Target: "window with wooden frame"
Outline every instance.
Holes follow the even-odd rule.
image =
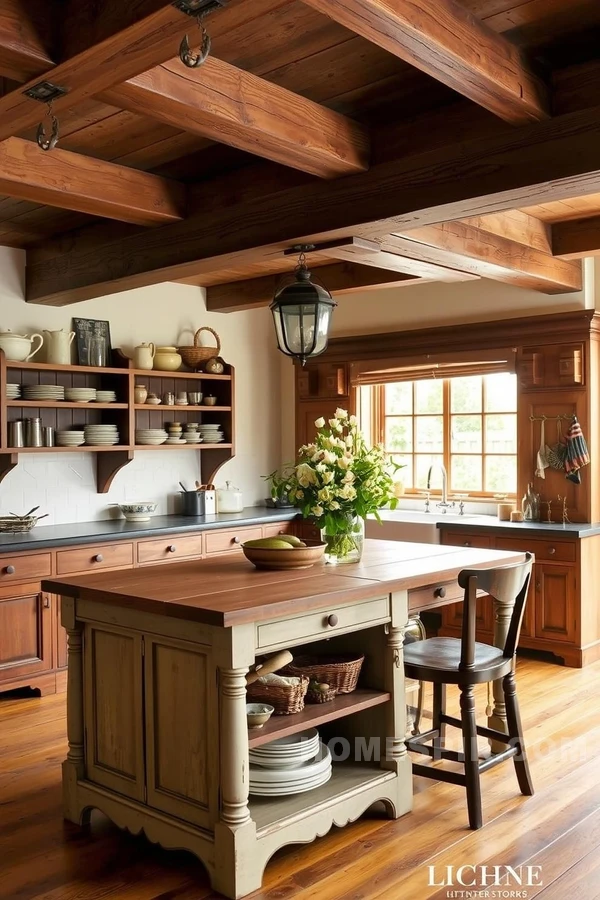
[[[429,467],[442,463],[448,472],[448,489],[450,493],[467,494],[472,497],[489,497],[497,494],[516,495],[517,485],[517,377],[508,371],[459,377],[392,381],[358,387],[358,405],[361,424],[369,440],[383,445],[396,461],[404,466],[400,476],[408,492],[426,490]],[[440,472],[432,475],[432,487],[439,489],[441,482]]]

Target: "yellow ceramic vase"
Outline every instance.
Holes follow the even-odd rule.
[[[154,370],[169,371],[175,371],[179,370],[182,364],[182,358],[175,346],[156,347],[153,364]]]

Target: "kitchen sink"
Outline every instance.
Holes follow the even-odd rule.
[[[489,524],[496,517],[474,514],[465,514],[461,515],[450,511],[444,514],[438,510],[433,509],[429,513],[419,510],[382,510],[380,514],[382,521],[381,525],[374,519],[368,519],[366,525],[366,536],[370,538],[384,540],[410,541],[424,543],[440,543],[440,531],[437,527],[437,522],[475,524],[479,521],[483,524]]]

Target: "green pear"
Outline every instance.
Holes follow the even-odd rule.
[[[289,542],[283,540],[277,537],[272,537],[268,538],[263,538],[245,542],[245,547],[258,549],[289,550],[291,549]]]
[[[294,547],[303,546],[307,546],[297,536],[288,534],[277,535],[277,539],[285,541]]]

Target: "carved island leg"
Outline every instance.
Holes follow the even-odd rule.
[[[392,612],[392,623],[386,628],[387,636],[385,651],[385,687],[393,695],[386,707],[386,747],[382,748],[381,767],[397,772],[398,778],[397,800],[392,817],[397,818],[412,809],[412,766],[405,743],[407,718],[403,649],[405,630],[408,623],[408,605],[406,592],[399,592],[391,596]]]
[[[77,782],[85,776],[83,689],[83,624],[75,620],[75,599],[68,597],[61,597],[61,621],[67,631],[68,647],[67,698],[67,732],[69,749],[62,767],[63,779],[63,808],[64,818],[77,824],[86,824],[85,819],[89,820],[89,814],[83,817],[77,797]]]
[[[493,640],[496,647],[503,648],[507,637],[511,617],[514,606],[514,601],[506,603],[493,599],[494,633]],[[506,708],[502,683],[502,678],[493,682],[493,706],[492,713],[488,720],[488,727],[508,734],[508,730],[506,714]],[[506,745],[496,741],[490,740],[492,753],[501,752],[506,749]]]

